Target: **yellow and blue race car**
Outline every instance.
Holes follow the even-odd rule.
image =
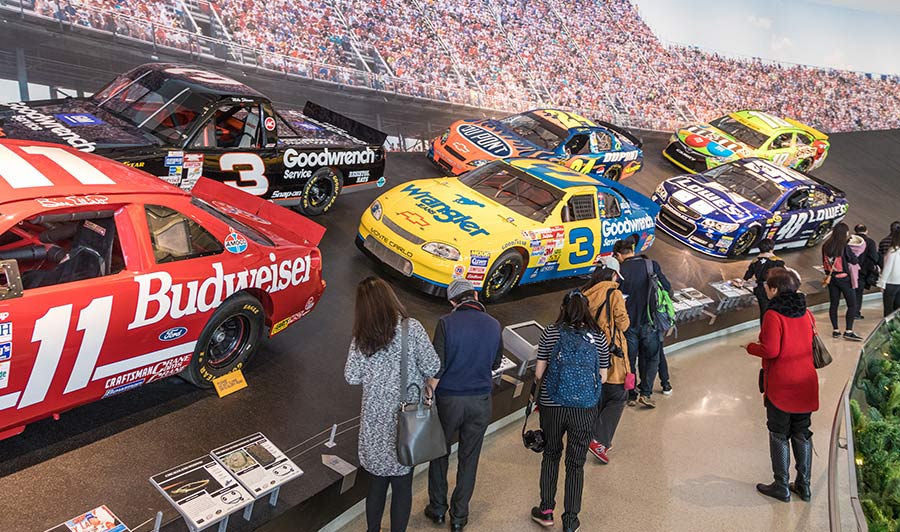
[[[659,207],[648,198],[616,182],[584,175],[557,164],[534,159],[514,158],[494,161],[460,176],[416,180],[399,185],[378,197],[362,215],[356,244],[366,254],[415,282],[418,287],[431,294],[441,295],[453,279],[464,278],[474,283],[485,301],[494,301],[509,293],[516,285],[589,274],[601,256],[610,254],[615,240],[638,235],[637,250],[647,250],[654,240],[655,220]]]

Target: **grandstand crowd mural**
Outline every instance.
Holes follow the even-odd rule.
[[[707,120],[739,108],[759,108],[831,131],[900,128],[900,77],[876,75],[726,57],[698,49],[662,45],[628,0],[597,2],[593,0],[459,0],[451,2],[428,0],[157,0],[36,0],[23,4],[35,15],[197,53],[229,53],[233,58],[306,77],[506,111],[518,111],[541,106],[555,106],[575,110],[596,118],[609,118],[634,127],[670,129],[687,121]]]

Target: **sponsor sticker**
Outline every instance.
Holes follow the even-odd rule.
[[[106,236],[106,229],[98,224],[94,223],[89,220],[85,220],[83,224],[84,227],[102,236]]]
[[[168,173],[169,177],[176,177],[176,176],[180,177],[182,173],[182,166],[169,166],[168,169]]]
[[[175,151],[168,153],[164,160],[164,166],[182,166],[184,162],[185,156],[183,151]]]
[[[71,146],[79,150],[86,152],[93,152],[96,148],[96,144],[83,138],[60,122],[53,116],[44,114],[27,106],[24,102],[8,103],[8,107],[16,113],[11,119],[34,131],[48,131]]]
[[[431,214],[434,220],[440,223],[450,223],[458,226],[463,231],[467,233],[471,236],[486,235],[490,234],[487,230],[483,229],[479,224],[473,221],[472,216],[453,208],[448,204],[432,195],[431,192],[419,188],[414,184],[409,184],[400,191],[406,193],[417,201],[416,206],[420,209]]]
[[[466,274],[465,278],[470,281],[477,282],[481,282],[485,279],[485,274],[483,273],[475,273],[470,271],[470,272]]]
[[[457,279],[461,278],[464,274],[465,273],[465,269],[463,265],[455,264],[454,270],[452,275],[453,279]]]
[[[430,224],[421,214],[409,211],[404,211],[397,214],[402,217],[412,224],[422,227],[426,227],[430,225]]]
[[[460,194],[456,194],[457,198],[452,201],[455,203],[466,206],[476,206],[482,208],[486,206],[482,203],[468,198]]]
[[[483,151],[497,158],[509,157],[512,153],[510,145],[503,139],[495,133],[477,125],[471,124],[461,124],[457,129],[461,136]]]
[[[267,131],[271,131],[275,130],[276,126],[276,122],[274,118],[270,116],[265,118],[264,124],[265,128]]]
[[[43,207],[47,208],[70,207],[74,207],[92,205],[103,205],[108,203],[108,197],[99,195],[88,195],[84,196],[70,196],[58,198],[36,198],[35,200]]]
[[[204,154],[185,154],[183,158],[183,162],[182,166],[185,168],[200,168],[202,169],[204,161]]]
[[[12,342],[4,342],[0,344],[0,360],[8,360],[11,358],[12,350]]]
[[[11,362],[9,361],[0,362],[0,389],[6,388],[8,384],[9,377],[9,373]]]
[[[102,398],[104,399],[116,395],[120,394],[129,390],[137,388],[144,384],[144,379],[139,379],[139,380],[126,384],[122,385],[106,390]]]
[[[54,117],[55,117],[68,126],[79,126],[102,125],[106,122],[91,114],[87,113],[82,113],[80,114],[55,114]]]
[[[386,182],[386,181],[385,177],[382,177],[378,179],[376,183],[377,187],[380,188],[384,186]]]
[[[475,267],[486,268],[488,264],[489,256],[473,255],[470,259],[470,266]]]
[[[234,254],[239,254],[244,252],[248,246],[247,240],[243,236],[236,232],[230,232],[224,241],[224,245],[227,251]]]
[[[283,158],[284,167],[289,169],[297,167],[349,166],[371,164],[377,161],[378,156],[377,152],[368,148],[364,150],[354,150],[332,151],[326,148],[320,152],[299,152],[293,148],[288,148],[285,152]]]
[[[159,336],[159,340],[166,342],[175,340],[184,336],[189,330],[185,327],[180,326],[171,328],[163,332]]]
[[[13,323],[11,322],[4,322],[0,324],[0,342],[12,342]],[[3,317],[5,318],[9,316],[8,315]]]

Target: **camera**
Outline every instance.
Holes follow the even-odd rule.
[[[545,446],[544,432],[540,429],[536,430],[529,430],[523,433],[522,437],[524,446],[536,453],[543,453]]]
[[[609,350],[610,354],[611,354],[619,358],[624,358],[625,354],[621,347],[615,344],[611,343],[610,342]]]

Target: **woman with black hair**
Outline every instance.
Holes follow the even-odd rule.
[[[835,225],[832,234],[823,244],[822,250],[823,264],[825,270],[830,302],[829,314],[833,329],[832,337],[837,338],[842,336],[838,323],[838,309],[842,294],[848,306],[845,317],[846,331],[842,334],[845,339],[856,341],[863,341],[862,337],[853,332],[853,322],[859,311],[858,303],[852,281],[850,265],[855,265],[859,263],[858,258],[851,250],[849,246],[849,226],[843,222]]]
[[[884,317],[887,317],[895,311],[900,308],[900,226],[892,228],[891,239],[883,260],[884,266],[878,281],[877,286],[883,290]]]
[[[587,299],[580,290],[572,290],[564,297],[557,320],[546,328],[539,342],[536,370],[536,378],[540,380],[538,403],[540,407],[540,421],[545,439],[540,480],[541,503],[530,511],[532,519],[543,526],[553,527],[555,499],[564,435],[567,440],[564,512],[562,518],[564,532],[575,532],[580,528],[579,516],[583,487],[583,469],[602,388],[610,363],[607,339],[591,315]]]
[[[400,404],[415,398],[413,393],[401,394],[401,360],[404,342],[406,346],[409,387],[416,386],[424,392],[426,379],[434,376],[440,370],[440,361],[426,331],[420,322],[410,317],[392,289],[384,280],[369,276],[357,286],[353,337],[345,368],[345,379],[349,384],[363,387],[358,449],[360,464],[370,475],[366,506],[367,532],[380,532],[388,487],[393,488],[390,512],[391,532],[406,532],[411,510],[413,469],[400,464],[397,455],[397,432]]]

